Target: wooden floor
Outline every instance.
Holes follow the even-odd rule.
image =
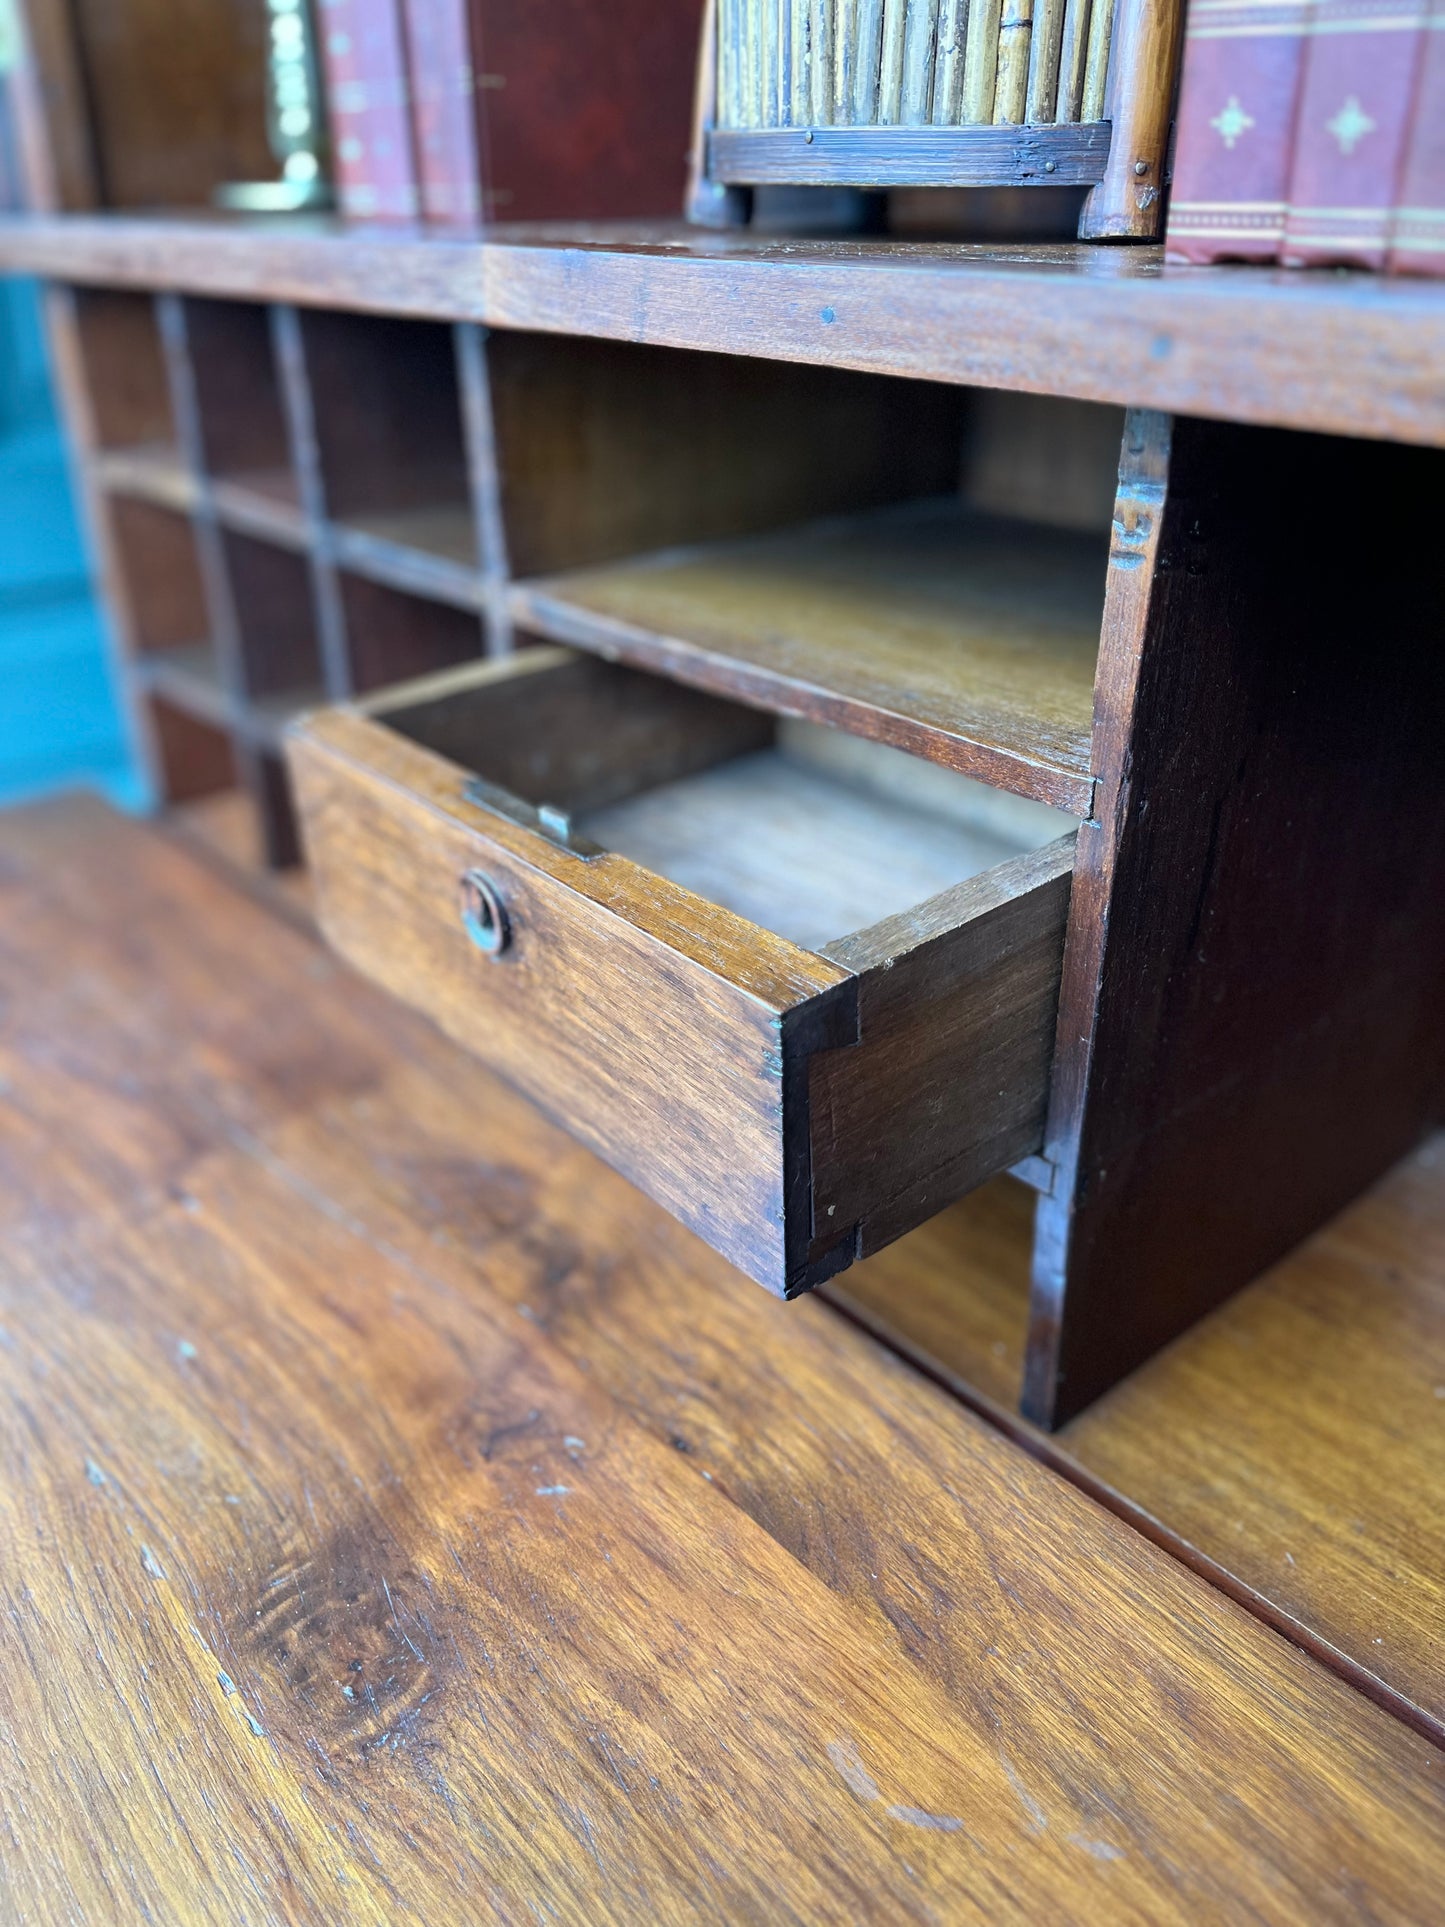
[[[309,1922],[1432,1921],[1445,1885],[1445,1755],[1421,1726],[1438,1717],[1439,1465],[1445,1154],[1431,1146],[1336,1227],[1076,1423],[1046,1463],[820,1300],[777,1305],[424,1026],[350,978],[302,931],[159,833],[75,802],[0,817],[0,1917],[22,1921]],[[996,1188],[974,1201],[967,1324],[976,1403],[1010,1362],[1017,1197]],[[861,1309],[937,1319],[963,1219],[953,1214],[871,1263]],[[1131,1504],[1154,1515],[1153,1530],[1257,1600],[1252,1610],[1123,1516]],[[1331,1663],[1284,1639],[1260,1614],[1271,1601]]]

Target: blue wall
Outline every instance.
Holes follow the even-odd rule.
[[[94,600],[46,368],[35,289],[27,283],[0,280],[0,804],[79,783],[97,786],[126,807],[142,807],[148,798],[131,750],[110,674],[102,613]]]

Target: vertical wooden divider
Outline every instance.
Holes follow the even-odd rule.
[[[485,596],[486,651],[491,657],[510,654],[514,645],[507,596],[510,574],[487,342],[488,331],[478,324],[456,323],[453,331],[470,495]]]
[[[345,700],[355,691],[344,609],[337,578],[335,551],[327,509],[308,372],[298,313],[289,304],[273,304],[269,310],[272,345],[278,374],[290,454],[308,532],[308,562],[316,630],[326,694],[332,702]]]
[[[1063,1422],[1340,1209],[1439,1122],[1445,1103],[1445,818],[1440,808],[1440,745],[1445,739],[1445,656],[1437,647],[1445,568],[1437,526],[1438,456],[1413,448],[1134,413],[1127,420],[1096,695],[1096,811],[1079,834],[1047,1145],[1059,1179],[1039,1207],[1024,1413],[1049,1428]]]
[[[200,565],[218,677],[231,721],[231,737],[237,768],[257,810],[265,863],[272,868],[284,868],[298,861],[299,842],[294,813],[275,752],[260,743],[249,723],[249,701],[253,692],[245,642],[205,456],[195,373],[189,349],[184,301],[173,292],[157,295],[157,317],[167,369],[178,443],[195,492],[191,520]]]

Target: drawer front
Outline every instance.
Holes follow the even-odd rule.
[[[341,710],[309,719],[289,746],[321,925],[333,946],[366,974],[428,1015],[749,1274],[782,1295],[816,1281],[809,1273],[807,1058],[856,1036],[856,982],[848,970],[768,935],[614,855],[580,856],[466,798],[463,771],[365,718]],[[508,923],[506,947],[494,956],[476,940],[490,937],[475,885],[463,903],[463,879],[487,881]]]

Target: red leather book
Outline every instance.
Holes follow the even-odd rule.
[[[1387,267],[1394,274],[1445,277],[1445,0],[1436,0],[1423,41],[1412,121],[1393,221]]]
[[[1307,0],[1193,0],[1189,7],[1166,243],[1169,258],[1195,262],[1227,260],[1275,260],[1283,237],[1306,24],[1311,10]]]
[[[411,220],[417,217],[418,203],[401,24],[396,0],[320,0],[319,15],[321,50],[330,123],[334,173],[341,210],[351,217],[378,220]]]
[[[506,220],[586,219],[677,215],[683,203],[702,0],[513,0],[471,0],[472,40],[482,135],[483,207],[488,218]]]
[[[468,0],[403,0],[419,193],[422,215],[429,222],[450,225],[475,225],[482,217],[481,148]]]
[[[1318,0],[1308,35],[1282,259],[1291,266],[1336,264],[1378,269],[1385,265],[1392,214],[1399,188],[1426,12],[1425,0]]]

